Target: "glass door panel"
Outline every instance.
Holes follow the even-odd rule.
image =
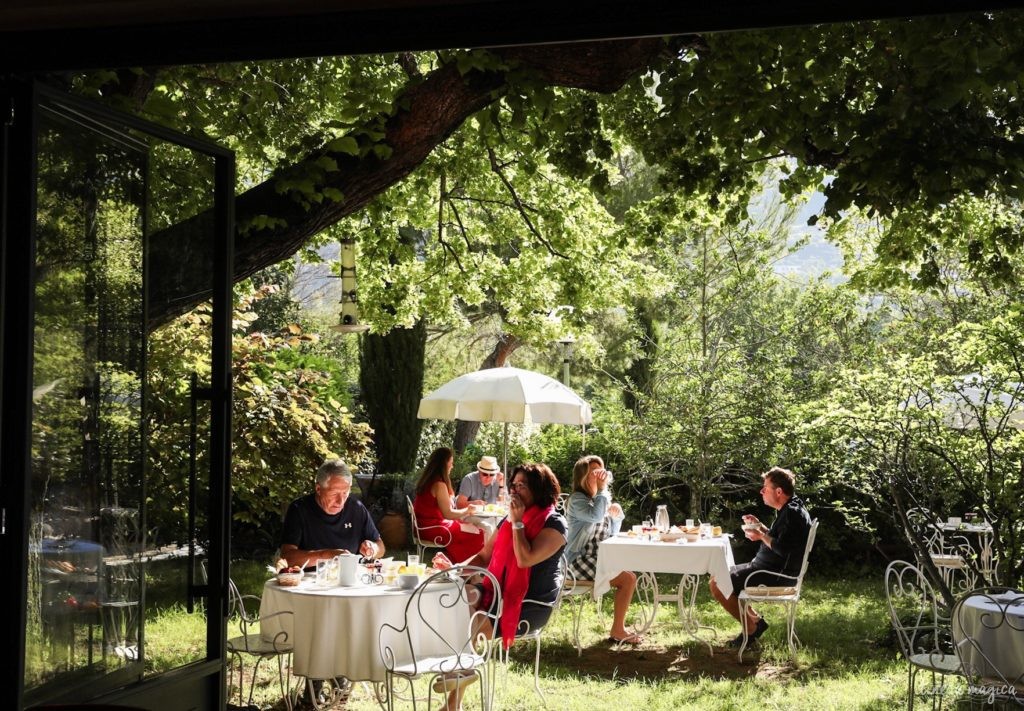
[[[76,101],[45,93],[38,107],[30,492],[24,698],[29,705],[51,699],[94,698],[104,690],[194,663],[217,659],[222,655],[223,590],[195,588],[206,581],[196,561],[210,550],[224,560],[224,518],[223,487],[225,439],[213,430],[226,432],[227,395],[213,388],[213,377],[224,379],[228,351],[216,351],[216,328],[223,330],[230,273],[222,198],[231,173],[210,154],[156,137],[132,124],[95,118]],[[216,264],[220,264],[218,307],[213,307]],[[213,593],[218,609],[208,611],[202,593]]]
[[[54,106],[42,106],[39,117],[31,485],[25,676],[26,695],[39,688],[54,688],[95,675],[129,675],[140,666],[142,647],[140,616],[144,584],[138,557],[143,548],[143,400],[145,332],[143,275],[145,203],[146,145],[129,136],[104,135]]]
[[[210,388],[212,370],[213,302],[207,297],[190,309],[182,305],[194,302],[196,292],[209,296],[213,283],[213,228],[208,217],[213,212],[214,160],[179,146],[160,144],[151,153],[150,210],[153,236],[149,252],[150,290],[149,316],[147,424],[149,433],[147,455],[148,518],[152,549],[167,552],[149,563],[147,608],[147,674],[155,675],[187,662],[206,658],[206,608],[201,600],[189,610],[188,582],[205,583],[205,570],[199,565],[209,547],[210,457],[211,427],[210,403],[204,395]]]

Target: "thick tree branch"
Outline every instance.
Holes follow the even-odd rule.
[[[401,108],[383,121],[384,140],[377,142],[390,148],[390,156],[383,160],[371,152],[361,157],[324,149],[311,154],[299,163],[279,172],[236,197],[236,215],[239,226],[252,225],[254,217],[267,216],[272,226],[238,235],[236,242],[235,277],[237,281],[293,255],[311,237],[360,209],[417,168],[436,146],[445,140],[470,116],[498,100],[509,90],[509,76],[503,71],[472,70],[462,75],[453,63],[438,67],[401,93],[394,104]],[[631,78],[643,72],[673,47],[658,37],[622,41],[508,48],[494,51],[518,72],[529,69],[535,82],[602,92],[614,92]],[[152,282],[150,320],[153,326],[184,312],[209,296],[207,278],[195,267],[210,256],[207,225],[212,217],[204,214],[154,235],[151,245]],[[322,183],[316,186],[320,196],[325,188],[342,194],[341,200],[323,199],[308,206],[278,189],[282,179],[316,165],[316,161],[327,158],[337,163],[337,170],[323,174]]]

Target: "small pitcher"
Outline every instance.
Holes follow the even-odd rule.
[[[344,586],[353,586],[357,584],[359,564],[359,557],[352,554],[343,554],[339,556],[339,585]]]
[[[655,528],[662,532],[668,532],[670,525],[669,515],[667,509],[667,505],[658,505],[655,517]]]

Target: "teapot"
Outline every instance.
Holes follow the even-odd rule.
[[[359,556],[348,553],[338,555],[339,563],[339,585],[344,586],[353,586],[357,584],[359,568]]]

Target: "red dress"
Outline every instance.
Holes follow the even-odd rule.
[[[481,550],[484,544],[484,534],[482,530],[475,533],[463,530],[461,522],[444,518],[436,499],[429,489],[417,495],[413,503],[420,537],[424,540],[437,541],[439,545],[445,545],[447,556],[455,563],[459,563],[470,558]]]

